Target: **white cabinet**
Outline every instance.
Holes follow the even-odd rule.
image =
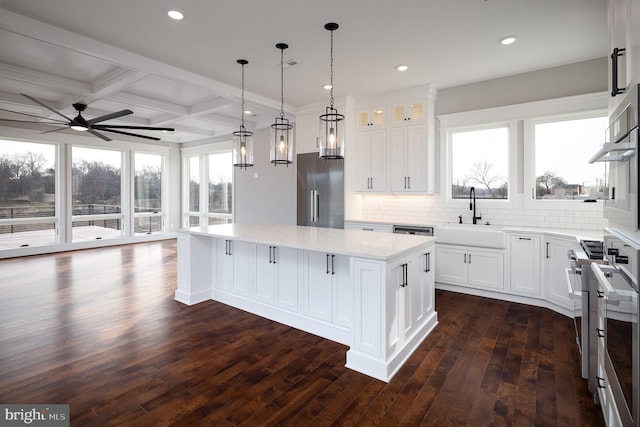
[[[415,123],[424,121],[426,117],[426,104],[424,100],[415,100],[413,101],[409,101],[396,103],[391,106],[391,124],[393,125]]]
[[[433,246],[426,251],[393,263],[389,267],[389,277],[387,284],[387,351],[393,353],[402,348],[411,337],[418,326],[424,323],[426,317],[432,312],[434,295],[433,286]]]
[[[611,60],[609,67],[610,81],[610,92],[614,91],[616,87],[620,89],[628,89],[622,94],[610,98],[609,112],[618,107],[625,93],[635,84],[640,83],[640,29],[637,24],[640,20],[640,2],[636,0],[608,0],[608,19],[610,50],[609,54],[613,57],[618,53],[617,58]]]
[[[423,125],[401,126],[391,128],[389,149],[390,155],[390,187],[392,192],[426,192],[426,127]]]
[[[436,250],[436,258],[435,281],[448,284],[467,286],[475,288],[495,291],[504,290],[504,253],[500,250],[483,249],[451,245],[437,245]]]
[[[305,251],[303,287],[303,314],[310,317],[345,327],[351,327],[353,309],[352,305],[353,299],[350,275],[349,257],[345,256],[313,251]]]
[[[574,309],[574,301],[569,298],[565,276],[565,269],[568,265],[567,253],[572,247],[572,243],[576,239],[565,239],[550,237],[546,237],[543,250],[544,262],[544,284],[545,296],[547,300],[559,306],[568,310],[567,313],[573,313]]]
[[[320,113],[315,114],[305,114],[296,116],[295,128],[296,136],[295,143],[296,153],[298,154],[302,153],[317,152],[319,151],[318,139],[319,137],[319,117]]]
[[[244,296],[249,296],[255,277],[255,245],[247,242],[227,239],[216,239],[215,244],[215,268],[214,285],[216,288],[228,291]]]
[[[358,130],[369,129],[375,127],[382,127],[386,125],[386,107],[383,105],[379,105],[377,106],[369,107],[361,109],[357,111],[357,121],[356,126]]]
[[[509,241],[509,264],[510,290],[515,293],[531,296],[541,296],[541,237],[534,235],[521,235],[511,235]]]
[[[365,192],[379,192],[387,190],[387,133],[386,129],[377,129],[369,131],[363,131],[357,132],[356,139],[356,153],[357,161],[355,165],[356,169],[356,191]]]
[[[256,278],[255,299],[262,302],[291,311],[296,312],[298,308],[298,250],[292,248],[270,245],[258,244],[256,247]]]

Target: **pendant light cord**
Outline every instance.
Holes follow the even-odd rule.
[[[241,85],[242,85],[241,106],[241,128],[244,129],[244,125],[245,105],[245,100],[244,96],[245,86],[245,79],[244,64],[241,64],[242,68],[242,81]]]
[[[333,67],[333,30],[331,30],[330,33],[330,83],[331,87],[330,92],[330,105],[331,109],[333,109],[334,103],[333,76],[334,72]]]
[[[284,69],[283,62],[284,64],[283,58],[284,48],[281,48],[281,100],[281,105],[280,118],[284,118]]]

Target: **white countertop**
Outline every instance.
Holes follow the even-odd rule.
[[[602,240],[603,236],[604,230],[562,229],[558,228],[534,227],[506,225],[491,225],[491,227],[498,228],[509,233],[523,233],[572,238],[592,240]],[[377,220],[355,219],[349,219],[344,222],[376,224],[387,225],[402,225],[431,226],[435,228],[441,226],[456,225],[455,222],[444,223],[436,222],[427,222],[420,224],[401,222],[392,222]],[[478,224],[478,227],[482,227],[484,224]]]
[[[386,261],[403,255],[419,248],[425,248],[434,243],[437,238],[422,236],[393,234],[389,233],[372,233],[367,231],[349,230],[288,225],[254,224],[223,224],[221,225],[199,226],[180,230],[191,234],[211,236],[219,238],[232,239],[262,244],[290,247],[300,249],[326,252],[335,254],[377,259]]]

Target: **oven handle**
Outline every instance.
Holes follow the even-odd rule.
[[[607,299],[607,303],[611,305],[619,305],[621,297],[614,289],[605,275],[605,269],[607,274],[621,274],[624,278],[624,275],[616,268],[612,266],[608,265],[600,265],[592,262],[591,267],[594,273],[598,282],[603,288]]]
[[[582,298],[582,291],[579,291],[579,292],[574,289],[572,284],[571,275],[576,273],[573,273],[571,268],[565,268],[565,276],[569,298],[578,300]]]

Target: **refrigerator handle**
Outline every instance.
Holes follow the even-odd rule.
[[[315,194],[315,221],[318,221],[319,219],[319,212],[320,198],[319,193],[316,189]]]
[[[310,222],[314,222],[316,221],[315,214],[316,211],[315,206],[315,190],[311,190],[310,193]]]

